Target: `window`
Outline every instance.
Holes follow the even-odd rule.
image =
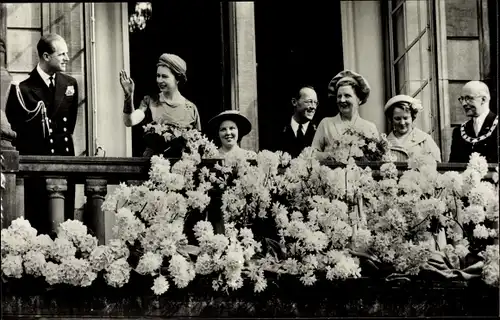
[[[388,93],[389,97],[399,94],[406,94],[421,100],[424,110],[420,113],[415,122],[417,127],[432,135],[435,141],[439,141],[439,124],[437,103],[436,76],[434,65],[435,54],[434,45],[432,15],[433,0],[425,1],[415,1],[400,0],[396,1],[381,2],[386,6],[387,19],[386,26],[388,40],[388,70],[389,74]]]
[[[66,73],[77,79],[79,87],[79,112],[74,134],[75,150],[76,155],[87,155],[87,109],[86,92],[85,63],[84,3],[9,3],[4,4],[6,11],[6,19],[1,22],[6,27],[7,69],[12,75],[14,81],[20,82],[27,78],[30,72],[35,68],[38,61],[36,46],[39,39],[45,33],[54,32],[60,34],[67,42],[70,60]]]

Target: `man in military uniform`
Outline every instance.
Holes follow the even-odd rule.
[[[488,163],[498,163],[498,139],[497,134],[498,116],[490,111],[490,93],[486,84],[479,81],[470,81],[463,86],[461,95],[458,99],[464,109],[465,113],[471,119],[454,129],[452,137],[452,142],[449,162],[467,163],[471,154],[476,152],[485,157]]]
[[[316,125],[312,123],[318,104],[318,100],[316,92],[312,86],[304,85],[300,85],[295,87],[291,101],[294,112],[285,125],[281,129],[276,136],[274,150],[280,150],[288,153],[293,157],[297,157],[306,147],[310,147],[316,131]]]
[[[20,155],[71,156],[75,155],[72,135],[76,124],[78,108],[78,87],[76,79],[68,75],[62,73],[66,68],[69,61],[67,44],[60,35],[52,33],[43,36],[38,42],[37,47],[39,62],[28,78],[17,85],[12,86],[6,106],[6,114],[12,128],[17,134],[15,145]],[[45,181],[41,178],[31,177],[25,180],[25,216],[40,221],[49,219],[40,212],[48,207],[45,191]],[[66,195],[65,213],[72,218],[74,211],[74,201],[75,193],[74,185],[68,181],[68,191]],[[43,222],[41,228],[48,226]]]

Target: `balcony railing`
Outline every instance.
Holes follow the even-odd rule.
[[[6,182],[3,198],[3,205],[4,209],[2,227],[6,227],[16,218],[24,216],[24,178],[35,176],[45,178],[46,182],[46,188],[49,194],[49,215],[52,231],[55,231],[58,225],[65,220],[64,203],[65,199],[62,191],[66,190],[68,179],[78,184],[84,185],[86,200],[86,208],[83,219],[99,240],[100,244],[105,242],[105,232],[104,213],[101,208],[103,202],[106,196],[109,185],[117,185],[122,182],[130,184],[136,184],[148,179],[148,173],[150,166],[149,158],[95,157],[36,156],[20,156],[16,150],[3,150],[4,162],[4,171]],[[467,164],[451,163],[440,163],[437,171],[464,171]],[[369,166],[373,171],[374,176],[377,177],[381,163],[375,162],[359,162],[359,166],[364,167]],[[330,162],[323,162],[323,164],[333,167],[343,166],[342,164]],[[407,163],[397,163],[398,170],[403,170],[407,168]],[[495,166],[491,163],[487,178],[492,176]],[[214,164],[218,159],[203,160],[206,165]]]

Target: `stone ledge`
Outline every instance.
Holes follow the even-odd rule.
[[[173,283],[167,293],[159,297],[153,295],[149,288],[153,281],[145,281],[143,277],[142,283],[137,285],[128,284],[120,289],[109,288],[102,284],[96,284],[89,288],[78,288],[66,286],[55,286],[52,290],[44,291],[39,284],[24,291],[17,281],[2,285],[2,317],[73,317],[77,316],[94,317],[239,317],[361,317],[368,316],[391,317],[423,317],[466,316],[470,317],[499,316],[499,289],[489,287],[479,281],[459,282],[415,281],[403,283],[385,282],[381,280],[363,278],[332,282],[323,281],[311,287],[305,287],[298,283],[296,279],[290,280],[283,279],[270,282],[265,292],[258,294],[253,292],[253,286],[245,287],[229,294],[221,292],[213,292],[209,284],[211,280],[203,279],[190,284],[186,289],[175,289]]]

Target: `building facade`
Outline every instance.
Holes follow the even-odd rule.
[[[432,135],[442,150],[444,161],[448,158],[452,128],[466,120],[457,99],[461,86],[468,80],[484,80],[492,90],[492,101],[496,101],[497,87],[497,3],[491,0],[473,0],[419,1],[402,0],[398,1],[348,1],[283,5],[270,2],[245,2],[169,1],[152,3],[152,14],[142,30],[130,31],[129,18],[135,11],[136,3],[3,3],[1,30],[7,49],[7,68],[16,82],[24,79],[36,64],[36,43],[41,34],[52,31],[61,34],[68,42],[71,60],[69,73],[79,81],[81,89],[79,121],[76,129],[77,155],[94,155],[99,147],[109,156],[131,156],[140,154],[140,128],[130,129],[121,124],[122,93],[118,78],[120,69],[127,69],[136,83],[136,104],[146,94],[155,90],[155,62],[162,52],[176,53],[186,60],[188,67],[188,82],[181,92],[198,106],[203,125],[214,115],[225,109],[238,109],[251,119],[254,129],[242,142],[244,147],[256,150],[268,148],[273,126],[290,116],[291,109],[289,92],[290,80],[301,79],[317,88],[320,101],[318,117],[334,114],[336,109],[326,98],[327,84],[334,75],[344,69],[351,69],[365,76],[373,89],[368,102],[360,108],[361,116],[375,123],[382,133],[389,130],[383,111],[384,104],[390,96],[401,93],[410,94],[422,100],[425,110],[417,119],[417,126]]]

